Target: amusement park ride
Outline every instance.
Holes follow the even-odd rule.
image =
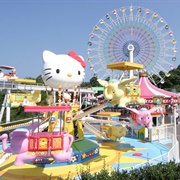
[[[10,144],[7,145],[8,135],[3,133],[0,137],[4,153],[1,157],[1,164],[5,161],[7,155],[17,154],[14,165],[21,166],[25,163],[38,165],[43,164],[64,163],[64,166],[68,166],[74,163],[83,163],[92,160],[100,155],[100,147],[98,143],[99,140],[108,141],[117,141],[122,139],[127,133],[127,126],[137,129],[137,137],[144,141],[148,135],[150,140],[155,139],[153,128],[152,117],[155,117],[157,121],[161,118],[163,126],[164,124],[167,104],[175,108],[175,104],[179,104],[179,98],[177,94],[163,91],[149,84],[148,79],[158,69],[152,68],[158,64],[154,59],[162,60],[161,53],[155,53],[155,42],[159,40],[161,45],[163,36],[159,36],[159,33],[155,34],[157,29],[149,30],[151,27],[155,28],[155,24],[161,33],[165,33],[161,30],[162,19],[154,21],[155,17],[154,13],[150,17],[150,12],[146,10],[143,18],[147,18],[148,23],[146,25],[141,19],[142,8],[130,7],[128,8],[121,8],[121,12],[125,21],[119,18],[117,9],[113,11],[113,17],[109,14],[106,15],[106,20],[102,20],[95,26],[94,31],[90,36],[88,52],[89,56],[88,60],[91,64],[91,69],[95,69],[95,62],[93,61],[94,53],[94,49],[90,47],[99,38],[97,30],[101,32],[105,39],[103,44],[108,47],[103,47],[99,44],[103,55],[99,58],[105,57],[100,62],[102,66],[107,68],[106,72],[99,72],[103,78],[105,73],[112,78],[109,81],[98,78],[98,82],[104,87],[104,95],[105,101],[85,111],[82,110],[80,106],[78,87],[84,80],[86,63],[82,57],[72,51],[67,54],[61,54],[57,55],[49,51],[43,51],[43,67],[42,76],[44,83],[53,89],[58,88],[58,101],[56,102],[51,96],[47,96],[48,106],[39,106],[35,104],[41,100],[40,91],[34,91],[22,101],[13,99],[18,96],[7,96],[8,101],[13,107],[24,106],[24,112],[38,114],[37,119],[33,117],[32,121],[28,125],[17,128],[9,134]],[[125,110],[130,112],[130,122],[118,121],[112,121],[113,117],[121,117],[121,112],[111,112],[106,110],[106,107],[113,107],[117,105],[119,110]],[[85,138],[84,133],[84,128],[96,136],[97,142]],[[119,44],[120,50],[115,56],[112,43]],[[18,79],[7,77],[4,78],[11,82],[18,82]],[[150,93],[150,89],[158,94],[147,97],[145,93]],[[91,123],[100,123],[100,130],[91,125]],[[151,48],[148,49],[144,43],[145,38]],[[175,52],[175,41],[173,38],[173,52]],[[1,131],[5,131],[7,128],[1,126]],[[72,93],[67,92],[69,88],[73,89]],[[110,20],[110,24],[116,23],[110,26],[106,22]],[[134,76],[134,72],[138,72],[139,76]],[[149,89],[145,89],[145,83],[147,83]],[[90,115],[95,112],[97,118]],[[166,39],[168,47],[170,39]],[[111,34],[112,38],[104,36]],[[113,21],[114,16],[118,21]],[[120,72],[123,72],[123,76],[120,76]],[[132,12],[137,10],[136,15]],[[135,62],[140,59],[141,63]],[[148,129],[149,135],[145,133]],[[154,22],[154,26],[149,26]],[[109,48],[108,52],[104,53],[102,51],[107,51]],[[99,74],[96,70],[94,74]],[[143,27],[139,26],[142,22]],[[106,33],[108,30],[113,32]],[[162,83],[163,77],[160,77]],[[171,33],[170,38],[174,35]],[[129,10],[129,14],[125,13]],[[122,23],[125,27],[121,27]],[[107,46],[108,39],[110,41]],[[158,55],[158,58],[153,57]],[[177,141],[175,136],[175,142]]]
[[[4,81],[15,82],[19,82],[24,83],[22,82],[29,83],[36,83],[36,81],[32,79],[26,79],[18,78],[16,74],[16,70],[15,67],[11,66],[0,65],[0,69],[2,69],[6,70],[11,71],[11,72],[4,74],[1,70],[0,77],[0,81]]]

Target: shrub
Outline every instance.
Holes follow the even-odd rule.
[[[163,163],[159,163],[156,165],[146,164],[148,165],[138,168],[139,169],[125,170],[117,169],[110,172],[108,168],[104,165],[101,171],[94,174],[91,174],[90,171],[90,167],[87,168],[87,170],[81,170],[77,177],[72,180],[77,180],[77,178],[80,180],[180,180],[180,164],[173,161],[170,162],[165,164]],[[69,175],[68,178],[65,179],[61,178],[58,179],[58,177],[56,180],[70,180],[70,179]],[[50,178],[49,180],[54,180]]]

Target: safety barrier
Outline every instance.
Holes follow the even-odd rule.
[[[157,139],[151,141],[156,142],[160,144],[161,144],[169,149],[169,151],[168,152],[161,155],[157,157],[150,159],[149,160],[147,156],[147,162],[138,164],[131,168],[134,169],[148,165],[155,165],[159,163],[166,163],[172,161],[176,161],[174,162],[179,163],[179,143],[175,137],[174,136],[174,126],[166,126],[168,125],[161,127],[157,127],[161,130],[158,131],[154,130],[157,134],[156,133]],[[162,129],[160,128],[163,128],[163,132],[164,134],[162,137]],[[152,130],[150,131],[153,131],[153,127]]]
[[[159,163],[166,163],[172,161],[176,161],[174,162],[179,163],[179,155],[177,151],[178,148],[179,150],[179,143],[177,140],[176,142],[172,148],[166,153],[155,158],[149,159],[147,157],[147,162],[138,164],[133,167],[132,168],[134,169],[149,165],[155,165]]]

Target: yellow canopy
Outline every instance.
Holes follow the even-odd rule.
[[[143,65],[141,64],[134,63],[130,62],[114,62],[116,63],[108,64],[107,63],[107,68],[117,70],[124,70],[122,71],[126,70],[130,70],[143,69]]]

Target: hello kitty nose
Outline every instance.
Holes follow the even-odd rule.
[[[67,76],[70,77],[73,75],[70,73],[68,73]]]

